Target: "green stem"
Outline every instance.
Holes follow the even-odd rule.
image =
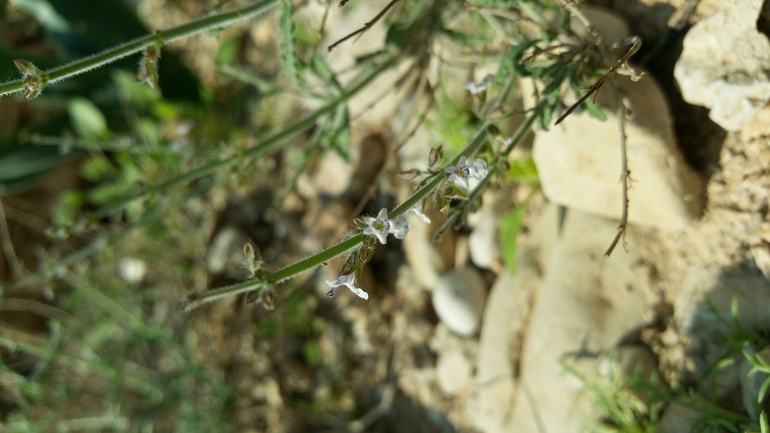
[[[355,248],[362,243],[365,235],[360,233],[310,257],[287,266],[277,271],[263,275],[255,279],[231,286],[199,293],[191,294],[180,303],[180,308],[189,311],[203,304],[225,297],[262,289],[287,280],[321,265],[326,262]],[[391,219],[403,214],[416,204],[425,198],[445,180],[447,176],[442,172],[438,172],[428,179],[428,181],[388,215]],[[461,157],[469,157],[476,153],[486,140],[492,121],[486,120],[466,144],[465,148],[450,161],[447,165],[456,165]],[[492,109],[502,106],[513,85],[515,77],[511,76],[505,82]],[[536,115],[534,114],[521,125],[513,139],[519,141],[527,130],[532,124]]]
[[[230,11],[208,16],[162,31],[136,39],[95,55],[58,67],[46,72],[49,79],[49,84],[63,80],[113,62],[127,56],[140,52],[150,45],[163,44],[209,30],[225,27],[242,20],[250,18],[267,10],[276,4],[278,0],[264,0],[257,3]],[[0,84],[0,97],[24,90],[23,80],[18,80]]]

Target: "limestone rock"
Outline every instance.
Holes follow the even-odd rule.
[[[692,431],[693,424],[702,415],[697,411],[692,409],[681,404],[674,402],[668,406],[668,407],[661,417],[658,425],[659,433],[679,433]],[[681,399],[686,401],[686,398]]]
[[[546,431],[578,432],[596,417],[590,396],[583,392],[583,384],[576,378],[564,375],[560,359],[567,353],[584,350],[593,353],[610,349],[625,333],[641,324],[646,301],[632,267],[639,259],[632,238],[627,237],[629,253],[618,251],[606,260],[602,255],[607,243],[607,238],[596,234],[611,232],[615,225],[614,221],[571,210],[567,214],[561,235],[550,255],[531,317],[524,347],[522,351],[520,380],[515,399],[517,403],[511,410],[510,423],[505,431],[537,431],[540,423]],[[534,413],[542,414],[539,419]]]
[[[760,111],[770,99],[770,42],[765,35],[757,31],[756,24],[764,0],[726,0],[720,3],[721,8],[713,15],[697,23],[684,37],[682,54],[677,62],[674,73],[685,100],[691,103],[705,106],[711,109],[710,118],[728,131],[736,132]]]
[[[444,394],[451,396],[456,394],[467,385],[471,377],[472,365],[470,360],[459,350],[442,351],[439,355],[436,366],[436,376],[439,387]]]
[[[441,276],[432,294],[432,300],[433,306],[439,318],[450,330],[459,335],[469,337],[477,333],[486,300],[486,286],[480,274],[473,269],[467,268],[460,270],[453,270]]]
[[[617,76],[614,81],[628,95],[634,115],[626,121],[627,159],[632,181],[629,191],[629,222],[637,225],[670,229],[684,229],[700,216],[702,204],[702,180],[685,162],[677,146],[671,122],[671,115],[662,92],[650,76],[646,76],[636,83],[627,77]],[[614,97],[608,85],[598,93],[597,103],[602,106],[607,119],[603,122],[591,117],[585,112],[573,113],[558,126],[551,127],[549,131],[537,131],[534,143],[533,156],[537,165],[544,194],[552,201],[568,207],[619,220],[622,209],[620,174],[620,142]]]
[[[603,351],[613,346],[621,336],[641,323],[646,301],[633,268],[639,257],[629,236],[629,253],[618,251],[606,260],[602,255],[609,238],[598,233],[612,233],[616,224],[608,220],[573,210],[568,211],[561,233],[557,239],[558,216],[554,206],[549,206],[539,217],[526,237],[521,239],[516,277],[501,273],[492,290],[485,314],[479,347],[477,367],[478,396],[468,410],[476,414],[475,424],[486,433],[518,431],[527,432],[545,431],[578,432],[596,417],[589,395],[583,392],[583,384],[575,378],[564,374],[560,360],[565,354],[581,350],[581,341],[589,352]],[[576,366],[582,372],[591,368],[580,361]]]

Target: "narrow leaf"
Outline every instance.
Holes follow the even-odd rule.
[[[757,402],[760,405],[763,401],[767,392],[768,388],[770,385],[770,377],[767,377],[762,384],[758,393]]]
[[[760,429],[761,433],[770,433],[770,427],[768,424],[768,420],[765,411],[762,411],[760,415]]]
[[[281,12],[278,25],[281,41],[280,46],[282,61],[289,77],[293,84],[298,87],[300,85],[298,72],[296,65],[296,59],[295,40],[293,34],[293,24],[291,19],[293,12],[293,7],[292,0],[281,0],[280,3]]]
[[[78,97],[68,100],[68,109],[73,129],[80,138],[89,139],[102,139],[108,137],[110,132],[107,126],[106,120],[104,116],[97,106],[87,99],[82,97]]]
[[[516,272],[517,237],[523,226],[523,214],[524,206],[518,206],[500,219],[499,227],[500,233],[500,243],[502,251],[502,256],[504,264],[509,273],[512,275]]]

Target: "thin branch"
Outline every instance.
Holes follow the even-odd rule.
[[[578,107],[586,100],[593,95],[595,99],[598,92],[609,78],[620,69],[624,68],[631,71],[631,76],[633,81],[638,81],[645,73],[637,74],[628,66],[627,62],[640,48],[642,44],[642,40],[637,36],[632,36],[621,41],[613,46],[620,46],[633,44],[629,50],[619,61],[609,68],[607,72],[594,84],[588,88],[588,92],[570,107],[567,110],[563,115],[556,120],[554,126],[558,125]]]
[[[604,254],[604,258],[608,258],[622,237],[625,250],[625,237],[628,214],[629,201],[627,196],[628,188],[628,181],[630,173],[627,166],[625,122],[626,110],[623,93],[617,86],[612,85],[615,95],[620,139],[621,159],[621,175],[620,179],[621,183],[622,202],[623,204],[620,224],[617,229],[616,235]]]
[[[391,8],[401,0],[392,0],[389,4],[369,22],[368,22],[361,28],[355,31],[340,39],[334,43],[328,46],[328,52],[331,52],[335,47],[357,35],[365,33],[367,31],[383,17]]]

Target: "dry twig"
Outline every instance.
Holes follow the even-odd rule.
[[[625,250],[625,237],[628,214],[629,201],[627,196],[628,190],[628,183],[630,172],[627,166],[626,138],[625,125],[626,107],[624,101],[624,94],[617,86],[613,85],[617,109],[618,125],[620,138],[621,160],[621,189],[623,206],[622,209],[621,220],[614,238],[604,254],[604,258],[608,258],[622,237]]]
[[[608,70],[598,81],[588,88],[588,92],[570,107],[566,111],[563,115],[556,120],[554,126],[559,124],[587,99],[593,95],[594,102],[598,92],[610,77],[621,68],[628,70],[633,81],[638,81],[644,74],[636,74],[628,65],[628,61],[640,48],[642,44],[642,40],[637,36],[632,36],[616,43],[612,47],[617,47],[625,45],[632,44],[632,46],[626,54],[616,63],[608,69]]]
[[[385,15],[391,8],[401,0],[391,0],[389,4],[379,13],[370,21],[366,23],[363,27],[351,33],[328,46],[328,51],[331,52],[335,47],[353,37],[357,35],[361,35],[367,31]],[[341,3],[340,7],[344,5],[344,3]]]

